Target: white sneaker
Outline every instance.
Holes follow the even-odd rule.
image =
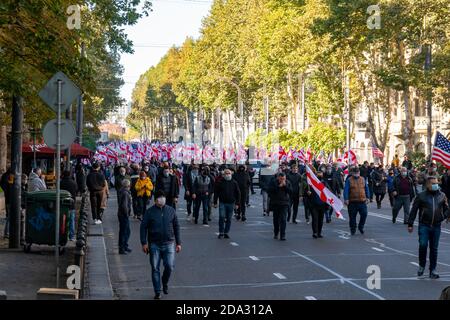
[[[97,224],[97,221],[99,220],[95,219],[94,220],[94,224]]]
[[[102,221],[101,220],[97,220],[97,224],[102,224]]]

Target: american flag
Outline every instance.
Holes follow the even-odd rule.
[[[375,143],[372,142],[372,153],[374,158],[380,158],[380,159],[384,158],[384,154],[381,151],[375,144]]]
[[[432,153],[431,158],[431,159],[435,161],[440,162],[447,168],[449,169],[450,167],[450,141],[445,138],[441,133],[437,132],[435,142]]]

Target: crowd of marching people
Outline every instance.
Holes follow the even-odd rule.
[[[141,242],[144,252],[150,254],[153,273],[156,298],[160,297],[159,263],[161,259],[166,267],[163,276],[163,292],[168,292],[167,284],[173,264],[174,252],[181,251],[180,229],[176,213],[180,197],[184,197],[188,219],[194,224],[210,225],[214,208],[218,208],[219,239],[229,239],[233,217],[240,222],[246,222],[251,195],[255,194],[254,182],[255,170],[249,163],[228,165],[224,164],[177,164],[152,157],[149,161],[144,160],[140,163],[117,163],[113,165],[95,162],[91,165],[77,164],[73,171],[62,171],[61,188],[69,191],[73,198],[88,191],[94,224],[101,224],[110,193],[110,187],[114,188],[117,195],[119,230],[119,254],[125,255],[131,252],[128,243],[130,235],[130,216],[141,222]],[[430,248],[430,278],[439,278],[435,270],[441,223],[450,217],[448,202],[450,198],[450,169],[443,168],[439,173],[436,163],[430,162],[421,168],[415,168],[406,155],[402,163],[396,155],[390,166],[365,162],[360,165],[354,164],[346,167],[338,163],[322,163],[314,161],[307,165],[294,161],[263,165],[258,173],[260,192],[262,196],[262,216],[273,217],[273,238],[286,241],[286,223],[296,224],[300,222],[299,207],[302,202],[304,222],[311,225],[313,239],[323,238],[323,225],[331,223],[334,215],[341,219],[340,208],[347,206],[351,236],[358,231],[364,235],[369,203],[375,201],[377,208],[381,209],[383,200],[387,195],[392,212],[392,222],[396,223],[403,208],[403,223],[408,226],[408,231],[412,233],[417,214],[419,226],[419,275],[423,274],[426,262],[427,248]],[[28,177],[24,174],[22,187],[24,191],[37,191],[46,189],[41,170],[36,167]],[[11,187],[10,171],[6,171],[1,178],[1,187],[5,192],[8,208],[8,193]],[[74,239],[74,214],[71,215],[70,239]],[[5,237],[9,233],[6,226]],[[175,243],[173,247],[166,244]]]

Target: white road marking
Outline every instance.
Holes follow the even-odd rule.
[[[318,300],[313,296],[306,296],[305,299],[308,300]]]
[[[383,297],[377,294],[372,291],[361,286],[352,281],[327,267],[314,260],[295,251],[290,251],[294,254],[297,255],[327,271],[340,279],[342,284],[343,283],[345,282],[371,295],[375,297],[380,300],[385,300]]]
[[[392,217],[391,217],[377,213],[372,212],[368,212],[368,215],[372,216],[377,217],[388,220],[392,220]],[[443,233],[450,234],[450,230],[443,228],[441,228],[441,232]],[[403,219],[401,218],[397,218],[397,222],[398,221],[403,223]],[[418,226],[418,223],[416,222],[415,221],[414,226]]]
[[[381,252],[384,252],[384,250],[379,248],[373,247],[372,248],[373,250]]]
[[[258,257],[254,256],[249,256],[250,259],[254,261],[259,261],[260,259]]]
[[[281,280],[287,279],[285,276],[280,273],[273,273],[274,276]]]
[[[214,233],[218,236],[220,233],[218,232]]]
[[[235,242],[234,242],[229,243],[233,246],[239,246],[239,244]]]
[[[416,262],[410,262],[411,264],[415,266],[420,267],[420,265]]]

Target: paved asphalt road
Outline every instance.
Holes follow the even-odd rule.
[[[305,224],[303,206],[299,208],[300,224],[287,224],[286,242],[273,239],[272,218],[262,216],[262,198],[258,191],[251,199],[247,223],[238,222],[233,218],[230,235],[231,239],[218,240],[218,209],[214,209],[213,218],[209,227],[194,224],[187,219],[185,204],[181,202],[177,212],[181,224],[182,252],[176,255],[175,270],[171,279],[169,295],[162,299],[236,300],[251,299],[282,300],[287,299],[355,299],[438,299],[442,289],[450,284],[450,225],[443,223],[437,268],[442,278],[430,281],[427,269],[424,276],[419,279],[416,275],[418,264],[418,240],[417,229],[410,235],[401,219],[394,225],[391,220],[391,211],[388,200],[384,201],[382,209],[377,209],[375,203],[369,204],[369,212],[364,235],[349,236],[348,216],[344,210],[345,221],[335,219],[323,227],[324,239],[313,239],[310,225]],[[104,229],[111,280],[116,299],[152,299],[154,295],[151,282],[151,271],[148,256],[141,251],[139,239],[139,221],[131,218],[131,236],[130,243],[133,253],[119,256],[117,247],[118,229],[116,195],[113,189],[105,217]],[[379,266],[381,274],[380,289],[369,289],[367,285],[370,274],[366,271],[370,265]],[[399,217],[404,216],[401,210]]]

